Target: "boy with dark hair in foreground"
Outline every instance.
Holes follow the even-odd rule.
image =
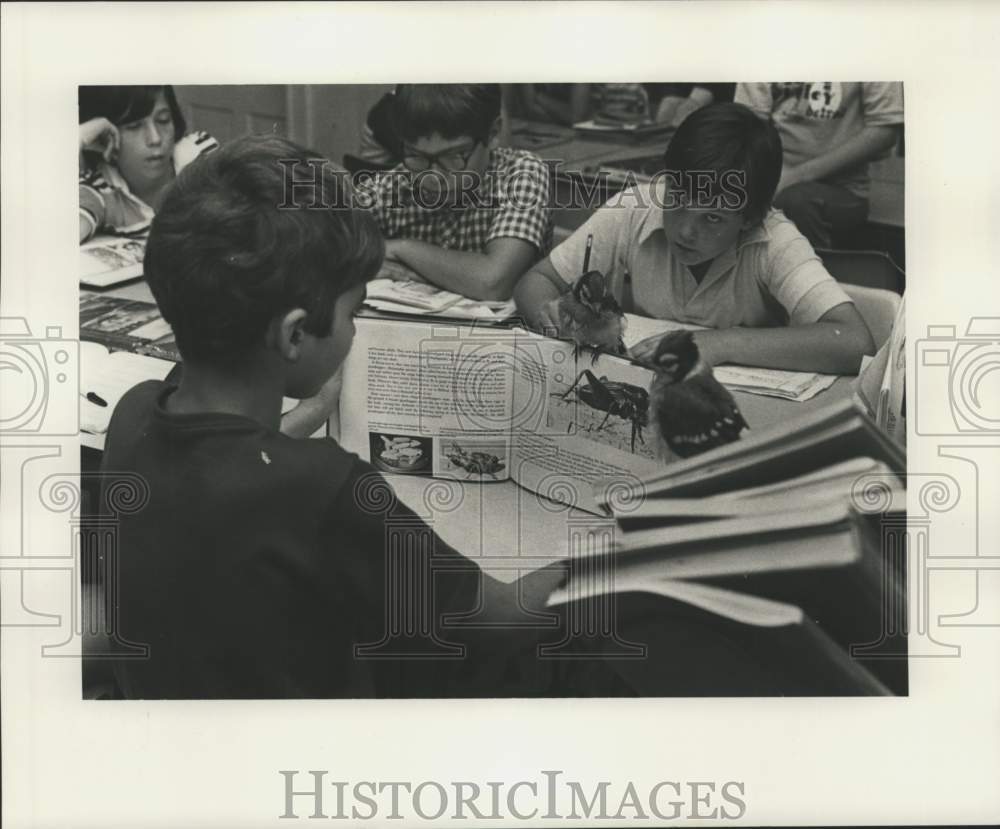
[[[104,457],[105,474],[138,473],[149,488],[148,504],[120,520],[117,593],[121,635],[151,647],[149,659],[116,661],[118,683],[127,697],[168,698],[438,696],[476,694],[485,655],[471,649],[464,660],[365,660],[356,657],[354,647],[382,642],[400,610],[388,597],[390,585],[405,591],[410,577],[419,579],[435,635],[454,642],[437,628],[442,614],[475,608],[482,576],[475,564],[450,549],[392,495],[391,487],[370,466],[329,439],[294,439],[278,432],[282,396],[309,398],[323,386],[347,355],[355,332],[352,317],[383,257],[383,242],[371,215],[353,208],[285,207],[288,183],[312,179],[316,154],[276,137],[236,140],[182,172],[153,222],[144,269],[164,318],[171,324],[185,363],[179,388],[157,380],[139,384],[122,399],[111,421]],[[324,166],[322,186],[326,204],[346,205],[343,179]],[[492,686],[491,693],[533,693],[528,688]],[[503,673],[502,647],[489,655]]]

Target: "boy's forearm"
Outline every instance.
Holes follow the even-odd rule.
[[[835,149],[800,164],[794,168],[796,181],[801,182],[822,180],[857,165],[873,160],[895,143],[897,137],[896,126],[870,126],[844,142]]]
[[[737,328],[697,331],[695,340],[707,361],[713,364],[729,363],[767,368],[853,375],[859,371],[862,355],[875,353],[872,341],[866,329],[835,322],[823,321],[805,325],[771,328]]]
[[[514,273],[494,262],[488,254],[445,249],[419,240],[403,239],[393,241],[391,248],[393,257],[412,269],[429,282],[441,288],[479,300],[495,301],[510,299],[518,273]]]

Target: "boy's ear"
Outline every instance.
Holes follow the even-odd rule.
[[[286,360],[290,362],[297,362],[301,354],[302,341],[305,335],[305,325],[307,313],[304,309],[295,308],[277,317],[273,320],[269,329],[269,344]]]

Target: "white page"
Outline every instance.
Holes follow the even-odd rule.
[[[147,380],[163,380],[176,364],[169,361],[124,351],[111,353],[102,345],[90,342],[80,342],[80,407],[81,429],[98,434],[106,432],[114,408],[127,391],[136,385]],[[104,407],[85,398],[88,393],[95,395],[106,403]]]

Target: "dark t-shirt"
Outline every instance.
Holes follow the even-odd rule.
[[[125,696],[145,698],[297,698],[443,695],[464,692],[447,663],[355,658],[354,646],[385,641],[398,606],[386,600],[387,588],[415,578],[436,591],[427,617],[439,621],[442,613],[468,610],[476,605],[480,580],[478,567],[442,543],[415,514],[397,501],[386,481],[367,464],[329,439],[292,439],[241,416],[226,414],[181,415],[167,412],[162,403],[174,387],[151,380],[132,389],[115,409],[107,437],[102,469],[112,482],[116,472],[144,478],[149,500],[140,510],[119,513],[117,574],[108,591],[118,602],[118,634],[126,640],[151,646],[149,659],[117,661],[115,672]],[[405,574],[396,559],[387,565],[387,555],[407,555]]]

